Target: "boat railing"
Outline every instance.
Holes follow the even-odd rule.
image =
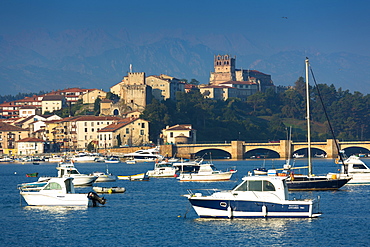
[[[22,184],[17,185],[17,188],[21,191],[25,191],[30,192],[35,191],[39,191],[43,188],[44,188],[47,183],[48,182],[44,182],[40,183],[36,183]]]
[[[205,196],[209,196],[216,192],[224,191],[225,190],[217,189],[188,189],[187,191],[190,196],[195,196],[199,194],[205,194]]]

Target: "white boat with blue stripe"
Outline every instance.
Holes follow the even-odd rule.
[[[319,203],[319,199],[288,200],[288,189],[284,177],[272,176],[246,176],[241,183],[231,190],[224,191],[208,190],[209,195],[203,195],[203,192],[188,190],[189,194],[185,195],[200,218],[255,218],[262,217],[305,218],[312,218],[320,216]]]

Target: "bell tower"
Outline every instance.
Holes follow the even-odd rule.
[[[218,85],[220,83],[228,81],[234,81],[235,79],[235,57],[233,58],[229,55],[217,55],[215,56],[214,57],[214,72],[211,72],[210,80],[210,84],[214,85]]]

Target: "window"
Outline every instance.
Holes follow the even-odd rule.
[[[144,135],[144,130],[140,130],[140,135]]]
[[[91,126],[94,126],[94,122],[91,122]]]
[[[126,128],[126,134],[129,134],[129,128]]]
[[[170,138],[173,138],[173,132],[170,132]]]
[[[85,132],[88,132],[88,130],[89,129],[85,128]]]
[[[145,123],[142,123],[141,126],[143,128],[145,128]]]
[[[269,181],[254,180],[250,180],[245,182],[236,189],[236,191],[275,191],[275,188],[273,184]]]
[[[61,185],[55,182],[52,182],[48,184],[44,189],[45,190],[62,190],[62,189]]]

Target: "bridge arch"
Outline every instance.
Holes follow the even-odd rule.
[[[320,148],[311,147],[311,156],[313,157],[317,157],[322,155],[326,156],[327,155],[326,151]],[[304,157],[308,157],[308,148],[301,148],[293,151],[292,156],[295,154],[302,155],[304,155]]]
[[[359,155],[363,154],[367,156],[370,152],[369,149],[362,147],[357,146],[353,145],[355,146],[349,146],[345,148],[342,149],[344,150],[346,155],[348,156],[353,155]]]
[[[244,159],[255,158],[280,158],[280,157],[279,153],[273,150],[264,148],[257,148],[249,150],[248,151],[244,153],[243,157]]]
[[[224,150],[215,148],[211,148],[209,149],[204,149],[200,150],[194,154],[194,157],[202,157],[205,159],[227,159],[231,158],[231,154],[228,152]]]

